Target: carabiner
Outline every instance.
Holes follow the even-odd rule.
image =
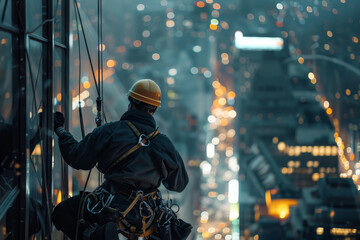
[[[140,204],[139,209],[140,207],[140,216],[143,217],[148,218],[152,216],[153,215],[153,211],[149,205],[149,203],[148,205],[145,201],[141,201]],[[146,209],[149,213],[148,215],[144,215],[143,212],[143,208],[144,210],[143,205],[145,204]]]
[[[150,140],[146,139],[147,137],[147,136],[143,134],[141,134],[139,138],[138,144],[139,142],[141,145],[146,147],[150,145]],[[146,144],[141,141],[144,139],[148,142]]]

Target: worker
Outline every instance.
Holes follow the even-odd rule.
[[[157,190],[161,183],[170,191],[182,192],[188,183],[188,176],[182,158],[168,137],[158,132],[153,115],[161,104],[161,89],[153,80],[143,79],[136,82],[128,92],[129,105],[127,110],[118,121],[105,124],[95,129],[80,142],[76,141],[72,135],[64,129],[64,115],[59,112],[55,113],[54,128],[59,140],[58,141],[62,156],[67,164],[76,169],[88,170],[97,165],[98,170],[104,174],[105,182],[91,194],[78,195],[65,200],[58,204],[53,211],[53,222],[56,228],[62,231],[71,239],[123,239],[150,239],[155,234],[153,226],[156,220],[153,216],[161,195]]]

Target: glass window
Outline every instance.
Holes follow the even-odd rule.
[[[13,100],[12,91],[12,36],[9,34],[4,32],[0,32],[0,53],[1,51],[0,60],[0,77],[1,81],[0,90],[0,112],[2,120],[6,122],[10,119],[12,106],[12,98]]]
[[[31,219],[37,215],[36,208],[46,209],[47,204],[43,195],[47,189],[52,186],[47,186],[46,181],[46,177],[43,175],[45,171],[44,167],[43,158],[45,151],[44,146],[44,142],[40,135],[39,120],[40,119],[39,112],[42,112],[43,90],[43,76],[44,64],[43,55],[44,51],[43,50],[45,46],[41,43],[30,39],[28,51],[28,60],[29,62],[27,72],[28,109],[28,133],[30,137],[30,161],[29,182],[28,186],[30,190],[29,226],[31,226]],[[29,227],[30,234],[38,233],[37,236],[41,237],[41,231],[39,232],[40,229]],[[50,221],[47,218],[46,221]]]
[[[13,142],[17,140],[13,138],[13,119],[15,114],[12,110],[13,95],[12,74],[13,59],[12,56],[12,37],[9,33],[0,32],[0,83],[0,147],[0,219],[0,229],[5,229],[6,229],[7,222],[6,213],[11,206],[16,197],[18,191],[15,182],[15,174],[12,167],[13,163],[12,153],[14,149]],[[5,231],[2,230],[3,234],[0,234],[0,240]]]
[[[54,0],[54,14],[55,20],[54,24],[55,30],[55,41],[62,43],[65,43],[65,2],[61,0]]]
[[[29,1],[26,1],[27,19],[27,32],[33,33],[39,35],[43,35],[43,30],[42,23],[44,20],[42,12],[43,10],[43,1],[45,4],[45,1],[39,0],[33,0]]]
[[[12,23],[11,15],[12,9],[12,0],[2,0],[4,1],[0,1],[0,22],[2,22],[6,24],[11,25]]]
[[[52,176],[53,192],[52,201],[54,206],[55,206],[65,199],[62,198],[67,197],[68,185],[66,170],[68,169],[67,165],[63,162],[58,144],[58,138],[56,134],[54,134],[53,155],[54,159],[52,171]],[[53,105],[53,112],[59,111],[64,113],[64,107],[63,107],[65,103],[63,94],[64,94],[62,82],[66,80],[65,77],[65,50],[60,48],[56,48],[54,58],[54,88],[53,98],[54,96]],[[61,239],[62,233],[59,231],[54,231],[53,236],[54,239]]]
[[[62,84],[61,84],[65,74],[64,57],[64,50],[57,48],[55,51],[55,58],[54,66],[55,64],[54,80],[55,78],[54,85],[54,112],[57,111],[64,112],[62,107],[64,103],[62,93]],[[62,162],[61,155],[58,144],[58,139],[55,133],[54,155],[53,174],[53,204],[55,205],[59,203],[62,199],[62,184],[67,184],[62,182]]]
[[[92,75],[88,57],[86,51],[85,45],[81,43],[81,59],[79,59],[78,50],[78,40],[83,41],[83,36],[80,31],[80,36],[77,36],[76,28],[76,24],[73,24],[71,29],[75,37],[76,33],[76,39],[74,36],[73,46],[70,58],[70,75],[71,77],[69,85],[70,89],[70,109],[69,118],[70,116],[69,130],[78,141],[82,140],[81,128],[81,124],[79,116],[79,97],[80,95],[81,109],[83,116],[83,122],[85,130],[85,135],[93,131],[96,127],[95,121],[96,113],[96,102],[97,94],[96,89]],[[87,177],[88,171],[80,171],[72,168],[72,189],[74,195],[78,193],[83,187]],[[86,190],[90,191],[96,188],[99,184],[99,172],[94,167]],[[96,45],[97,37],[89,34],[87,40],[90,46]],[[94,65],[94,60],[96,57],[96,51],[91,51],[91,55]],[[79,87],[79,72],[80,60],[81,63],[80,90]],[[71,15],[75,12],[71,3]],[[83,24],[90,24],[88,21]],[[95,70],[97,68],[96,64],[94,66]],[[95,74],[97,78],[97,72],[95,71]]]

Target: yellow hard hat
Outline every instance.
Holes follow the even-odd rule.
[[[159,107],[161,106],[161,92],[160,88],[153,80],[149,79],[142,79],[133,84],[128,93],[129,96],[137,100],[154,106]]]

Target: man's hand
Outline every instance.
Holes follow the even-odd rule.
[[[64,127],[65,120],[64,115],[63,113],[59,112],[55,112],[54,117],[54,130],[58,129],[60,127]]]

